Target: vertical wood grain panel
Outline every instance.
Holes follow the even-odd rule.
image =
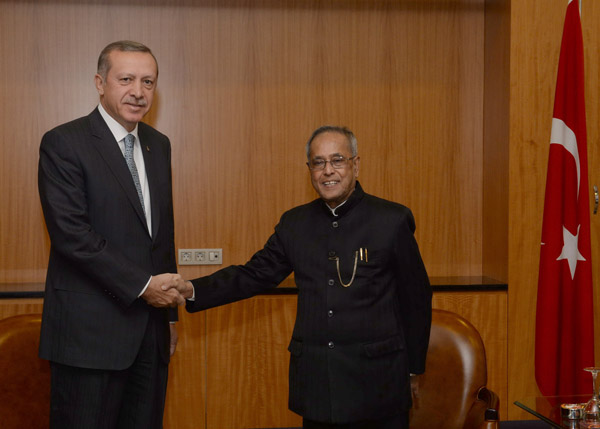
[[[600,2],[585,2],[582,7],[582,29],[584,44],[586,107],[587,124],[589,181],[590,187],[595,185],[600,189],[600,64],[600,38],[596,28],[600,18]],[[595,344],[595,357],[596,365],[600,364],[600,313],[600,260],[600,214],[591,215],[591,227],[594,294],[594,310]],[[590,188],[590,207],[594,207],[593,189]]]
[[[510,203],[509,214],[509,360],[509,419],[530,419],[530,415],[513,405],[514,401],[529,396],[539,395],[534,376],[535,334],[535,310],[543,204],[554,91],[560,41],[566,3],[561,1],[529,1],[525,3],[512,2],[511,36],[510,153],[509,196]]]
[[[301,427],[301,417],[288,410],[288,370],[289,354],[287,347],[290,341],[296,314],[297,296],[283,296],[259,296],[240,302],[217,308],[208,310],[207,363],[209,370],[207,374],[207,388],[210,393],[207,398],[207,428]]]
[[[179,310],[179,321],[176,325],[179,337],[177,348],[175,353],[171,358],[164,418],[163,423],[165,428],[192,429],[205,429],[207,388],[206,384],[208,371],[206,357],[206,313],[190,314],[183,309]]]
[[[506,0],[486,1],[485,26],[484,119],[483,152],[483,275],[502,281],[508,281],[508,186],[509,92],[510,72],[509,68],[510,58],[510,2]]]
[[[25,299],[0,299],[0,320],[5,318],[23,314],[42,314],[43,299],[35,298],[29,298]]]

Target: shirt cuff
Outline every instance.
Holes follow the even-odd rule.
[[[151,275],[150,277],[146,284],[140,293],[139,292],[138,298],[142,296],[148,287],[151,281],[152,277]]]

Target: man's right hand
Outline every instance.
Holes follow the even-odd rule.
[[[141,296],[147,303],[155,307],[175,307],[178,305],[183,305],[185,301],[184,297],[179,293],[178,289],[184,281],[182,277],[178,274],[165,273],[156,276],[152,276],[149,285]]]
[[[194,295],[194,287],[190,281],[186,281],[182,279],[182,281],[176,283],[178,284],[164,285],[162,286],[163,290],[170,290],[175,289],[186,299],[192,299],[193,301]]]

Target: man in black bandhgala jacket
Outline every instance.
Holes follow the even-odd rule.
[[[308,165],[312,183],[320,198],[284,213],[264,247],[244,265],[224,268],[209,276],[186,282],[180,291],[187,299],[187,310],[193,312],[244,299],[276,286],[293,271],[298,291],[297,317],[289,349],[291,355],[289,373],[289,408],[302,416],[304,428],[340,428],[389,429],[408,428],[408,411],[411,406],[411,384],[414,391],[418,385],[418,374],[424,373],[431,321],[431,290],[425,268],[414,236],[415,224],[412,213],[407,207],[365,193],[357,180],[360,162],[355,136],[346,128],[327,126],[316,129],[307,144]]]

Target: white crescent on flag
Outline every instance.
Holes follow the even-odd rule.
[[[576,134],[561,120],[556,118],[552,118],[552,122],[551,139],[550,144],[558,144],[563,146],[574,158],[576,164],[577,176],[577,195],[579,196],[580,181],[581,179],[579,154],[578,150]]]

